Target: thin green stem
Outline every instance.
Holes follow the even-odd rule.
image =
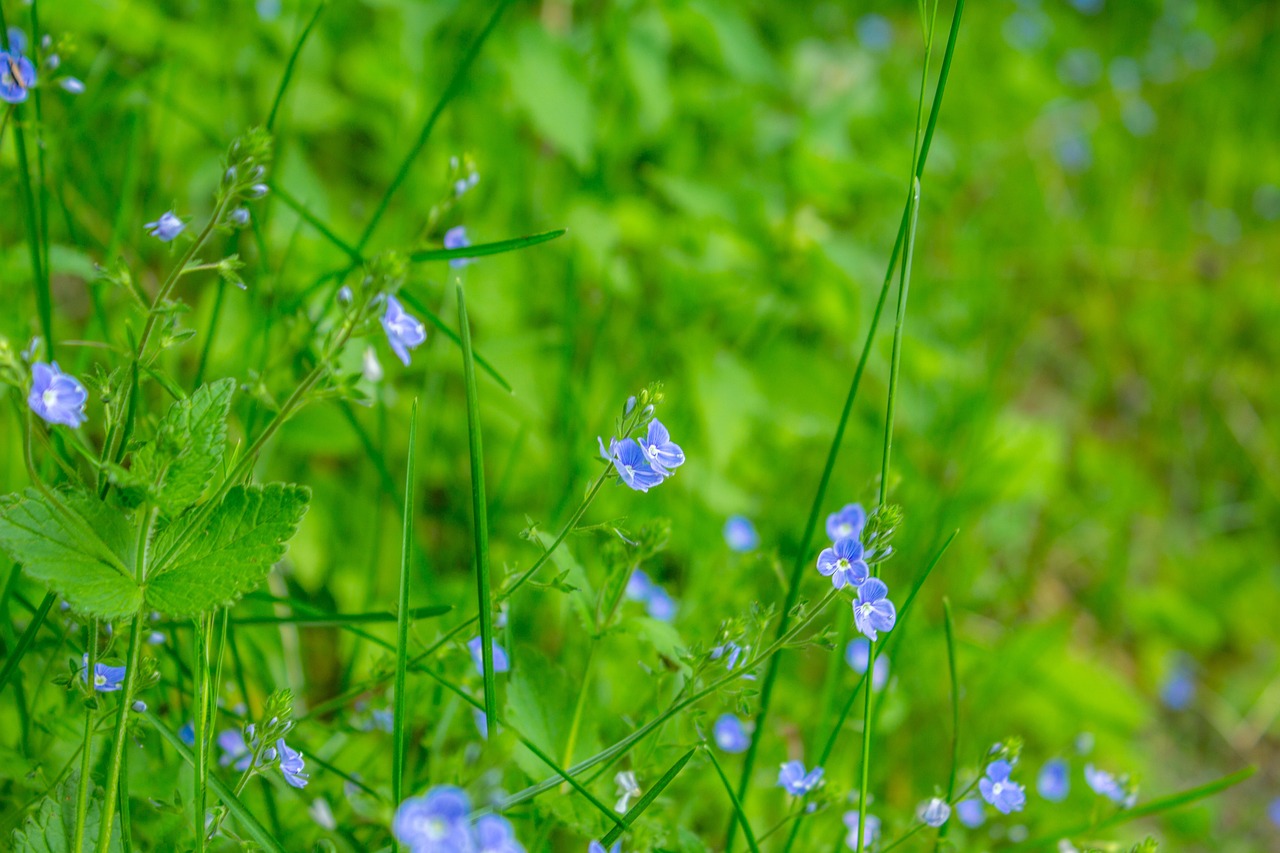
[[[97,845],[97,853],[106,853],[109,849],[126,739],[126,729],[136,683],[142,634],[145,629],[145,614],[141,609],[134,619],[131,632],[124,684],[117,713],[111,757],[103,799],[101,827]]]
[[[82,761],[77,790],[77,807],[72,850],[77,851],[83,850],[90,781],[91,747],[94,728],[94,709],[87,700],[86,705],[83,741],[81,749]],[[97,704],[96,680],[98,619],[90,619],[87,634],[87,659],[85,663],[85,671],[86,685],[93,705]]]
[[[950,695],[952,710],[952,746],[946,798],[949,804],[953,799],[959,763],[959,730],[960,720],[959,689],[955,645],[953,616],[950,601],[945,596],[943,600],[944,612],[944,623],[950,680]],[[950,821],[945,821],[940,828],[935,843],[935,851],[941,851],[942,842],[947,834]]]
[[[393,719],[392,801],[398,804],[402,801],[406,758],[406,706],[407,664],[410,622],[410,588],[416,448],[418,402],[415,398],[411,409],[402,524],[402,551],[400,568]]]
[[[280,107],[289,84],[292,78],[297,61],[304,46],[325,7],[325,3],[321,0],[304,28],[291,53],[284,70],[281,81],[275,95],[265,128],[269,132],[273,131]]]
[[[566,766],[571,764],[576,747],[590,682],[592,666],[599,643],[599,637],[595,637],[589,647],[572,719],[565,746],[563,762]]]

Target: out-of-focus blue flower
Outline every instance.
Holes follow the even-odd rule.
[[[858,673],[865,673],[870,659],[870,641],[864,637],[852,639],[846,648],[845,659],[849,666]],[[886,655],[880,654],[876,658],[871,681],[873,690],[879,690],[883,688],[889,679],[889,661]]]
[[[343,285],[339,290],[336,295],[337,302],[343,306],[348,306],[354,301],[354,294],[352,288],[347,285]]]
[[[1070,0],[1071,5],[1079,12],[1090,15],[1096,14],[1102,10],[1104,5],[1104,0]]]
[[[471,810],[470,801],[466,793],[458,787],[443,785],[429,790],[424,796],[407,798],[398,808],[393,820],[393,832],[397,840],[410,848],[413,853],[474,853],[475,849],[468,819]]]
[[[1123,105],[1121,112],[1122,121],[1128,131],[1135,137],[1144,137],[1149,135],[1155,130],[1157,123],[1157,117],[1153,108],[1144,100],[1140,98],[1132,98]]]
[[[984,809],[981,801],[976,799],[965,799],[956,804],[955,811],[958,820],[965,826],[972,829],[982,826],[985,821]]]
[[[193,746],[195,742],[195,736],[193,723],[189,721],[182,726],[178,732],[178,736],[181,741],[188,746]]]
[[[27,100],[30,88],[37,83],[36,69],[30,60],[23,56],[21,51],[14,48],[13,52],[0,51],[0,99],[11,104],[21,103]]]
[[[1276,826],[1280,828],[1280,796],[1270,801],[1267,812],[1269,820]]]
[[[394,712],[390,709],[377,709],[372,712],[371,717],[373,728],[386,732],[392,732],[394,728]]]
[[[589,845],[588,853],[621,853],[621,841],[616,841],[610,848],[606,849],[600,841],[592,840]]]
[[[219,765],[223,767],[232,766],[239,771],[244,771],[249,767],[253,759],[252,752],[241,731],[237,729],[228,729],[219,733],[217,737],[217,743],[223,754],[219,758]]]
[[[96,662],[94,666],[93,689],[98,692],[115,692],[121,690],[126,671],[126,666],[110,666],[101,662]],[[88,683],[88,653],[84,653],[82,661],[82,680]]]
[[[598,439],[602,456],[611,462],[622,481],[635,491],[646,492],[663,481],[665,475],[652,469],[644,451],[634,439],[626,438],[622,440],[611,439],[608,452],[605,451],[602,440]]]
[[[69,76],[61,78],[57,84],[65,91],[74,95],[81,95],[85,90],[85,85],[79,78]]]
[[[6,33],[8,40],[8,49],[15,54],[27,54],[28,42],[25,31],[16,26],[8,26]]]
[[[1061,759],[1052,759],[1044,764],[1037,778],[1037,790],[1042,798],[1051,802],[1060,802],[1068,796],[1070,790],[1069,771],[1067,763]]]
[[[509,659],[504,649],[495,639],[492,643],[492,660],[494,673],[509,672]],[[483,642],[481,636],[475,636],[467,644],[478,674],[483,675]]]
[[[726,658],[726,669],[731,671],[735,667],[744,650],[735,642],[729,641],[713,649],[710,655],[711,659],[718,660],[723,657]]]
[[[276,743],[276,747],[279,758],[279,767],[287,783],[296,788],[304,788],[309,780],[309,775],[304,772],[305,764],[302,754],[298,751],[288,747],[283,738],[279,738]]]
[[[887,585],[878,578],[868,578],[858,589],[858,596],[853,607],[854,618],[857,629],[872,641],[876,640],[880,631],[889,632],[896,622],[896,607],[887,597],[888,593]]]
[[[670,440],[669,432],[661,422],[655,419],[649,423],[646,437],[639,439],[637,443],[644,452],[644,456],[653,470],[665,476],[671,476],[676,468],[684,463],[685,456],[681,448]]]
[[[726,713],[718,717],[713,726],[713,737],[718,747],[723,751],[734,754],[743,752],[750,746],[750,737],[741,720],[736,716],[730,713]]]
[[[879,837],[882,823],[878,817],[868,814],[862,822],[862,842],[864,846],[871,846]],[[843,821],[848,829],[846,844],[850,849],[856,850],[858,846],[858,831],[860,820],[860,813],[856,810],[843,814]]]
[[[525,849],[516,839],[512,825],[506,818],[495,814],[488,814],[480,817],[475,824],[475,833],[478,853],[525,853]]]
[[[170,210],[161,215],[156,221],[145,223],[144,228],[149,235],[156,238],[163,242],[170,242],[180,234],[185,228],[185,223],[177,217],[174,211]]]
[[[985,776],[979,780],[979,789],[984,799],[1002,813],[1007,814],[1024,809],[1026,799],[1023,786],[1009,779],[1012,768],[1008,761],[998,760],[988,765]]]
[[[816,767],[807,773],[803,762],[797,760],[792,760],[781,765],[777,784],[782,787],[790,794],[794,796],[803,796],[818,786],[822,779],[824,772],[823,767]]]
[[[443,239],[444,247],[451,250],[469,247],[471,243],[464,226],[459,225],[447,230]],[[464,258],[450,258],[449,265],[454,268],[460,268],[472,263],[474,259]]]
[[[628,599],[644,603],[650,616],[661,621],[670,621],[674,618],[677,608],[675,602],[661,586],[653,582],[643,570],[636,569],[632,574],[628,581],[625,593]]]
[[[1086,87],[1092,85],[1098,81],[1102,75],[1103,65],[1102,60],[1096,52],[1087,48],[1075,48],[1066,52],[1057,65],[1058,78],[1071,86]]]
[[[1033,50],[1043,45],[1052,29],[1051,22],[1043,12],[1034,8],[1025,8],[1010,15],[1004,23],[1002,30],[1006,41],[1017,50],[1025,52]]]
[[[862,543],[857,538],[842,538],[837,540],[833,546],[823,550],[817,560],[817,567],[820,574],[831,578],[834,588],[839,589],[846,585],[857,587],[861,585],[867,580],[870,570],[863,558],[864,550]]]
[[[316,824],[327,831],[333,831],[337,824],[332,809],[327,800],[322,797],[319,797],[313,800],[308,810],[309,815]]]
[[[730,550],[741,553],[745,553],[755,550],[759,544],[759,536],[752,522],[744,516],[734,515],[726,520],[723,530],[724,539]]]
[[[410,351],[423,343],[426,339],[426,329],[421,321],[406,312],[397,298],[387,294],[385,311],[381,319],[381,323],[391,348],[406,367],[410,365]]]
[[[1092,164],[1093,160],[1092,146],[1087,136],[1077,132],[1072,132],[1059,137],[1054,144],[1053,150],[1055,158],[1064,171],[1071,173],[1078,173],[1086,171]]]
[[[482,739],[488,739],[488,733],[487,714],[483,711],[476,708],[472,708],[473,721]]]
[[[1194,672],[1190,664],[1185,657],[1178,655],[1161,685],[1160,692],[1161,699],[1165,706],[1171,710],[1180,711],[1188,707],[1194,699],[1196,686]]]
[[[147,642],[151,645],[162,645],[165,643],[166,639],[165,635],[161,632],[151,632],[148,637]]]
[[[1136,794],[1127,790],[1125,783],[1110,772],[1096,768],[1091,764],[1087,764],[1084,769],[1084,776],[1087,784],[1097,795],[1106,797],[1116,803],[1125,807],[1131,806],[1136,798]]]
[[[858,504],[852,503],[846,505],[838,511],[829,515],[826,520],[826,531],[828,536],[833,543],[843,539],[852,538],[859,538],[866,522],[866,511]]]
[[[250,212],[246,207],[236,207],[229,215],[229,220],[238,227],[244,227],[248,225],[251,217]]]
[[[37,361],[32,367],[32,386],[28,396],[28,405],[35,414],[48,423],[77,428],[87,419],[85,412],[88,394],[84,386],[74,377],[62,372],[57,363],[47,364]]]
[[[858,39],[866,49],[876,52],[882,52],[892,45],[893,38],[893,30],[890,21],[882,15],[871,13],[863,16],[859,19],[856,26]]]
[[[145,702],[141,700],[139,700],[132,703],[132,709],[136,712],[141,713],[147,711],[147,706]]]
[[[941,827],[950,818],[951,808],[946,801],[938,797],[934,797],[921,805],[919,809],[919,816],[921,821],[928,826],[935,828]]]

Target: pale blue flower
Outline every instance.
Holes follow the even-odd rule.
[[[867,517],[865,511],[859,504],[852,503],[846,505],[838,511],[829,515],[826,520],[826,533],[833,543],[842,539],[853,538],[859,538],[866,522]]]
[[[7,28],[6,34],[8,39],[8,47],[11,52],[15,54],[27,54],[28,42],[25,31],[16,26],[11,26]]]
[[[858,847],[858,831],[859,823],[863,823],[862,832],[862,840],[864,847],[873,844],[879,837],[882,823],[878,817],[868,814],[863,821],[860,821],[860,813],[856,810],[844,813],[843,820],[848,830],[846,845],[855,851]]]
[[[1136,798],[1136,793],[1128,790],[1124,780],[1107,771],[1096,768],[1091,764],[1087,764],[1084,769],[1084,776],[1087,784],[1096,794],[1103,796],[1122,806],[1127,807],[1131,806]]]
[[[846,648],[845,659],[847,663],[855,672],[862,673],[866,672],[870,656],[870,641],[863,636],[852,640]],[[878,654],[875,661],[872,679],[873,690],[881,690],[889,679],[889,661],[887,656],[883,654]]]
[[[1280,828],[1280,796],[1270,802],[1267,810],[1268,818],[1276,827]]]
[[[1195,697],[1196,686],[1193,669],[1186,659],[1178,655],[1160,687],[1160,694],[1163,704],[1171,710],[1180,711],[1189,706]]]
[[[792,760],[781,765],[777,784],[782,787],[790,794],[794,796],[803,796],[811,791],[820,784],[824,773],[823,767],[816,767],[807,773],[803,762],[796,760]]]
[[[67,76],[62,78],[58,81],[58,85],[65,91],[74,95],[81,95],[85,90],[85,85],[79,78]]]
[[[713,726],[713,738],[718,747],[723,751],[734,754],[743,752],[750,746],[750,737],[741,720],[736,716],[730,713],[726,713],[718,717]]]
[[[459,225],[447,230],[443,238],[444,248],[451,250],[469,247],[471,243],[464,226]],[[472,263],[474,259],[462,258],[450,258],[449,265],[454,268],[460,268]]]
[[[229,215],[229,220],[238,227],[246,227],[250,221],[250,211],[244,207],[236,207]]]
[[[935,828],[941,827],[950,817],[951,809],[946,801],[937,796],[922,804],[919,810],[919,815],[922,822],[928,826]]]
[[[669,432],[661,422],[655,419],[649,423],[646,437],[642,438],[637,442],[643,451],[645,459],[653,470],[664,476],[670,476],[685,460],[685,456],[681,448],[670,440]]]
[[[1037,790],[1042,798],[1051,802],[1060,802],[1068,796],[1070,790],[1069,771],[1067,763],[1061,759],[1052,759],[1043,766],[1037,778]]]
[[[181,741],[188,746],[193,746],[195,742],[195,736],[193,723],[189,721],[178,730],[178,736]]]
[[[661,586],[653,582],[643,570],[637,569],[632,574],[628,581],[625,593],[628,599],[644,603],[650,616],[660,621],[670,621],[674,618],[677,608],[675,601]]]
[[[409,351],[421,345],[426,339],[426,330],[422,322],[405,311],[398,299],[390,295],[386,295],[386,307],[381,322],[391,348],[406,367],[411,363]]]
[[[57,363],[47,364],[37,361],[32,367],[32,386],[27,399],[29,407],[35,414],[48,423],[77,428],[87,419],[85,412],[88,394],[84,386],[74,377],[62,372]]]
[[[279,738],[276,743],[276,747],[279,758],[279,767],[287,783],[296,788],[304,788],[309,780],[309,776],[304,772],[305,763],[301,753],[287,746],[283,738]]]
[[[712,660],[726,659],[725,665],[727,670],[733,670],[737,664],[744,650],[737,643],[730,641],[712,649],[710,656]]]
[[[0,99],[11,104],[21,103],[27,100],[30,88],[37,83],[36,69],[29,59],[23,55],[15,46],[12,52],[0,51]]]
[[[495,639],[492,643],[492,661],[494,673],[509,672],[509,659],[504,649]],[[483,640],[479,635],[469,640],[467,645],[478,674],[483,675]]]
[[[887,599],[888,589],[884,582],[877,578],[869,578],[858,588],[858,596],[853,606],[854,619],[857,629],[871,640],[875,641],[880,631],[889,632],[896,622],[896,609],[892,602]]]
[[[603,457],[611,461],[621,480],[634,490],[644,492],[661,483],[664,478],[663,474],[652,469],[644,451],[634,439],[626,438],[620,441],[611,438],[609,452],[605,453],[602,440],[598,439]]]
[[[147,706],[145,702],[141,700],[138,700],[132,703],[132,708],[135,712],[139,713],[143,713],[147,710]]]
[[[127,669],[125,666],[110,666],[101,662],[96,662],[94,668],[93,689],[98,692],[115,692],[121,690]],[[88,653],[83,653],[81,679],[88,684]]]
[[[726,520],[723,531],[724,539],[730,550],[741,553],[745,553],[755,550],[759,544],[759,536],[752,522],[744,516],[734,515]]]
[[[955,811],[958,820],[965,826],[972,829],[982,826],[985,821],[984,809],[981,801],[976,799],[966,799],[956,804]]]
[[[477,846],[477,853],[525,853],[525,849],[516,839],[512,825],[506,818],[495,814],[488,814],[480,817],[475,824],[475,834]]]
[[[1024,809],[1026,799],[1023,786],[1009,779],[1012,768],[1008,761],[998,760],[988,765],[985,776],[979,780],[979,789],[984,799],[1002,813],[1007,814]]]
[[[252,752],[241,731],[237,729],[228,729],[219,733],[217,737],[217,744],[222,751],[218,764],[223,767],[232,766],[238,771],[245,771],[252,763],[253,757]]]
[[[847,585],[859,587],[869,578],[870,568],[863,558],[864,550],[862,543],[856,538],[849,537],[836,540],[834,545],[822,551],[817,560],[817,566],[819,573],[832,579],[833,585],[837,590]]]
[[[588,849],[588,853],[621,853],[621,841],[616,841],[611,847],[606,850],[602,843],[596,840],[592,840],[589,845]]]
[[[399,805],[393,820],[393,832],[397,840],[411,849],[412,853],[476,853],[468,819],[471,809],[470,801],[465,791],[453,786],[437,786],[422,796],[409,798]]]
[[[185,228],[185,223],[171,210],[161,215],[158,220],[146,223],[144,227],[148,235],[156,238],[163,242],[170,242],[180,234]]]

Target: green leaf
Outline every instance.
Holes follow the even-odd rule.
[[[14,831],[12,838],[12,850],[16,853],[72,853],[76,812],[75,806],[79,776],[72,772],[58,788],[42,801],[36,813],[28,816],[22,826]],[[85,830],[82,852],[92,850],[98,835],[101,818],[101,805],[93,793],[93,783],[90,782],[90,796],[85,817]],[[121,850],[119,826],[112,829],[109,851]]]
[[[154,497],[162,507],[174,514],[199,501],[222,460],[226,443],[227,419],[236,382],[232,379],[224,379],[200,386],[189,398],[175,401],[161,421],[155,440],[137,452],[132,471],[146,482],[154,485]]]
[[[309,503],[311,490],[300,486],[284,484],[271,484],[264,486],[241,486],[232,488],[198,533],[169,556],[164,564],[154,567],[146,585],[145,598],[148,607],[173,617],[193,616],[231,603],[260,584],[274,563],[282,557]],[[176,523],[167,527],[158,537],[154,547],[155,553],[167,554],[183,532],[184,525]]]
[[[126,518],[112,507],[84,493],[63,494],[57,507],[45,494],[30,489],[24,496],[12,495],[0,502],[0,547],[32,577],[63,597],[77,612],[105,619],[119,619],[136,613],[142,601],[142,594],[127,566],[132,565],[134,545],[131,528]]]

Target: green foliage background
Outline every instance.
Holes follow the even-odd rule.
[[[958,617],[964,755],[1011,734],[1025,738],[1024,776],[1090,732],[1097,764],[1140,776],[1144,797],[1179,790],[1254,763],[1264,772],[1216,800],[1116,834],[1132,841],[1151,831],[1173,850],[1261,851],[1278,843],[1264,805],[1280,792],[1280,649],[1275,622],[1280,580],[1280,335],[1280,162],[1272,95],[1280,85],[1276,4],[1115,2],[1088,16],[1065,3],[998,2],[968,8],[922,196],[890,492],[907,516],[885,576],[902,591],[952,529],[960,531],[899,639],[877,740],[873,787],[890,836],[946,776],[950,718],[941,600],[949,596]],[[499,577],[536,557],[523,528],[557,529],[598,470],[594,448],[624,398],[653,379],[666,383],[661,417],[689,458],[674,480],[645,496],[609,487],[588,516],[633,530],[670,517],[670,549],[647,568],[681,603],[674,633],[645,622],[600,647],[577,758],[599,751],[671,698],[655,648],[714,643],[717,626],[757,601],[777,605],[868,323],[903,204],[923,49],[912,3],[571,2],[513,3],[416,159],[367,251],[438,245],[444,227],[464,223],[476,243],[567,226],[568,235],[544,246],[479,261],[464,270],[476,348],[513,387],[510,394],[481,373],[493,564]],[[123,254],[152,292],[171,259],[141,228],[169,207],[198,218],[207,213],[226,141],[264,119],[311,3],[42,2],[44,27],[77,43],[63,65],[86,81],[86,94],[44,93],[56,335],[63,368],[87,377],[103,340],[123,344],[124,295],[94,283],[93,264]],[[315,497],[273,590],[344,612],[395,607],[400,493],[410,399],[421,398],[413,603],[474,608],[465,399],[458,348],[434,330],[408,370],[376,339],[349,348],[352,365],[371,344],[387,372],[370,408],[312,407],[286,427],[261,467],[262,478],[306,483]],[[375,0],[329,3],[301,57],[279,117],[274,182],[353,244],[493,4]],[[226,248],[246,258],[246,292],[194,277],[181,285],[195,337],[170,355],[174,375],[228,376],[282,397],[301,373],[308,325],[333,292],[316,279],[347,264],[344,254],[277,200]],[[567,597],[549,589],[516,597],[504,638],[514,663],[504,691],[513,706],[540,706],[530,725],[558,756],[589,648]],[[776,764],[812,751],[824,702],[845,697],[855,676],[820,648],[789,652],[748,804],[759,830],[784,815]],[[378,651],[329,629],[241,632],[252,705],[274,686],[293,686],[304,709],[386,663]],[[5,830],[63,761],[80,735],[60,690],[42,690],[30,720],[1,699]],[[835,473],[829,509],[876,497],[890,338],[884,324]],[[0,147],[0,334],[22,343],[38,330],[11,137]],[[419,676],[416,785],[476,776],[461,754],[475,736],[467,708]],[[675,846],[675,826],[718,845],[729,811],[714,773],[700,760],[649,813],[639,838]],[[388,736],[350,731],[339,718],[299,728],[306,751],[381,786],[390,763]],[[1157,117],[1150,135],[1134,136],[1106,67],[1119,56],[1144,62],[1140,94]],[[351,809],[337,777],[317,767],[305,801],[325,796],[344,828],[335,843],[356,850],[377,808]],[[427,234],[428,209],[448,193],[448,159],[471,155],[482,180]],[[570,797],[552,796],[544,807],[580,830],[543,835],[551,849],[580,849],[596,815]],[[414,266],[409,288],[447,319],[455,316],[449,267]],[[689,747],[688,725],[642,748],[630,764],[650,782]],[[1187,711],[1170,712],[1157,699],[1178,653],[1195,661],[1197,695]],[[154,768],[159,743],[130,757],[134,795],[171,799],[176,782]],[[602,584],[601,531],[571,537],[561,565]],[[719,531],[732,512],[755,519],[764,544],[757,556],[731,556]],[[0,419],[0,486],[26,485],[14,419]],[[302,850],[324,832],[277,791],[276,817]],[[838,789],[855,778],[859,733],[851,723],[826,772]],[[893,45],[880,53],[858,41],[857,20],[872,10],[893,22]],[[262,426],[263,406],[243,392],[233,408],[232,441]],[[1098,80],[1073,86],[1061,63],[1082,48],[1103,64]],[[1009,37],[1018,13],[1041,23],[1043,42],[1020,50]],[[29,692],[54,650],[52,632],[25,667]],[[1065,822],[1041,804],[1026,819],[1036,836]],[[1092,154],[1086,169],[1063,166],[1083,138]],[[492,783],[515,791],[529,780],[511,768]],[[810,838],[839,833],[838,818],[821,816]],[[1090,805],[1075,759],[1075,811]],[[826,582],[810,572],[804,594],[818,597]],[[448,665],[470,674],[463,650]]]

